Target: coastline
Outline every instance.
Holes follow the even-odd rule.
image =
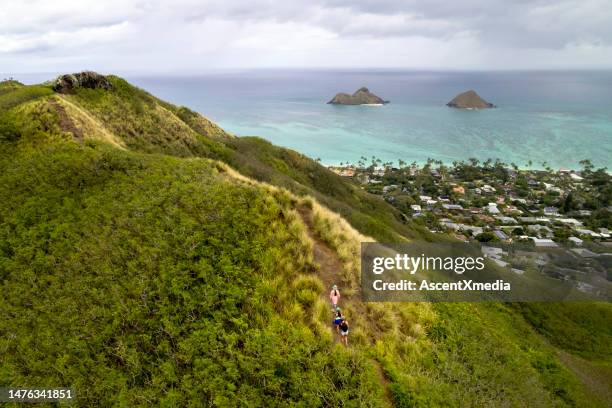
[[[588,157],[597,167],[612,167],[612,95],[606,92],[612,82],[612,72],[594,76],[581,72],[560,73],[434,72],[322,71],[262,70],[190,76],[165,76],[132,78],[137,85],[174,103],[191,107],[217,123],[227,131],[240,136],[259,136],[275,144],[292,149],[330,165],[346,161],[357,161],[365,152],[369,156],[373,154],[385,161],[400,159],[425,163],[428,157],[449,164],[456,160],[499,158],[509,163],[514,161],[522,169],[530,158],[535,169],[545,160],[554,168],[579,168],[579,161]],[[380,109],[352,106],[338,107],[326,104],[327,98],[339,90],[352,90],[364,84],[392,102]],[[448,100],[459,91],[475,87],[484,98],[495,102],[497,109],[461,110],[446,107]],[[559,87],[560,81],[578,83],[580,87]]]

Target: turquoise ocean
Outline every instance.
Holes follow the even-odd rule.
[[[430,158],[448,163],[473,157],[483,160],[491,158],[525,167],[530,160],[533,168],[540,168],[545,163],[554,168],[579,168],[579,160],[589,159],[598,167],[612,168],[612,72],[599,71],[577,72],[438,72],[358,70],[319,70],[297,71],[272,70],[236,71],[187,76],[125,76],[133,83],[166,100],[192,108],[218,123],[229,132],[242,136],[249,135],[259,136],[279,145],[291,148],[329,164],[358,161],[361,156],[375,156],[385,161],[423,162]],[[379,107],[357,106],[334,106],[326,104],[337,92],[353,92],[363,86],[392,103]],[[473,88],[485,99],[497,105],[496,109],[471,111],[448,108],[444,105],[457,94]]]

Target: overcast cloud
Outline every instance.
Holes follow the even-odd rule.
[[[71,71],[91,68],[105,72],[182,72],[189,73],[228,68],[288,67],[305,68],[328,67],[363,67],[433,69],[483,69],[612,68],[612,8],[609,0],[532,1],[528,0],[428,0],[309,0],[287,1],[253,0],[182,0],[160,1],[123,0],[100,1],[78,0],[0,0],[0,73]]]

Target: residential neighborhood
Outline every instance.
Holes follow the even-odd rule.
[[[457,162],[451,168],[432,161],[422,166],[401,164],[397,168],[390,163],[380,164],[375,158],[372,165],[366,167],[363,160],[357,165],[330,166],[331,170],[344,177],[352,179],[364,189],[378,195],[395,206],[407,217],[422,222],[433,232],[450,232],[457,238],[463,240],[476,239],[480,241],[497,240],[511,242],[530,240],[534,242],[534,238],[550,239],[560,243],[580,244],[585,240],[601,242],[611,242],[610,224],[611,216],[610,198],[612,194],[611,176],[606,169],[593,170],[589,162],[585,161],[586,168],[580,171],[561,170],[523,170],[498,162]]]
[[[432,233],[447,235],[457,240],[499,246],[507,244],[519,245],[537,252],[556,248],[565,250],[569,256],[578,259],[595,258],[600,255],[609,260],[612,255],[611,209],[612,187],[611,176],[606,169],[595,169],[588,160],[581,162],[584,168],[579,171],[563,169],[519,169],[517,165],[488,160],[482,163],[474,159],[464,162],[455,162],[452,167],[430,160],[424,165],[408,164],[400,160],[398,165],[383,163],[373,157],[369,166],[363,157],[360,163],[329,167],[332,171],[351,179],[363,189],[379,196],[397,208],[406,222],[421,225]],[[492,257],[507,266],[500,255]],[[604,267],[603,277],[612,279]],[[522,273],[521,268],[512,268],[517,273]]]

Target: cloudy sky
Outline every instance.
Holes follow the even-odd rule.
[[[0,0],[0,72],[14,74],[92,69],[104,72],[189,73],[232,68],[329,68],[333,67],[439,69],[532,69],[612,68],[612,6],[609,0],[347,0],[205,0],[201,1],[189,0]]]

